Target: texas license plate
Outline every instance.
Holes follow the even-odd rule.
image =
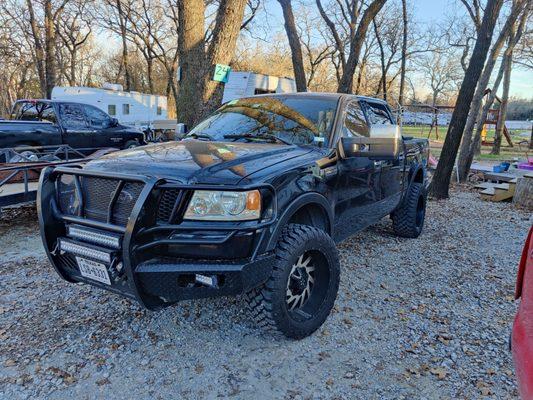
[[[79,257],[76,258],[79,268],[81,275],[87,278],[109,285],[112,285],[109,277],[108,271],[105,265],[94,261]]]

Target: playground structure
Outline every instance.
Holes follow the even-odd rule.
[[[490,108],[487,115],[481,134],[481,141],[482,145],[492,145],[495,143],[487,140],[487,125],[494,125],[496,130],[497,128],[500,117],[501,103],[502,103],[501,99],[495,95],[495,102],[499,103],[500,107],[496,108]],[[511,137],[507,128],[504,122],[503,127],[503,134],[509,146],[510,147],[514,147]],[[490,89],[486,89],[484,95],[485,97],[493,91]]]

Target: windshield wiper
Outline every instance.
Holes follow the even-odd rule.
[[[224,138],[229,139],[237,139],[241,138],[252,139],[264,139],[278,142],[289,145],[292,145],[292,143],[275,135],[267,133],[252,134],[250,133],[245,133],[243,134],[226,134],[225,133]]]
[[[184,138],[188,137],[192,137],[196,139],[200,138],[204,138],[207,139],[211,141],[215,141],[215,138],[212,136],[208,134],[202,133],[194,133],[194,132],[186,135]]]

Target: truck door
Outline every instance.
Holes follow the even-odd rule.
[[[60,122],[63,129],[63,142],[74,148],[92,148],[96,147],[93,141],[94,133],[89,127],[81,105],[73,103],[59,103],[59,110]]]
[[[393,159],[387,158],[380,159],[378,158],[374,161],[379,164],[381,169],[380,184],[380,192],[385,214],[393,210],[398,204],[401,198],[403,186],[404,166],[404,153],[403,150],[399,152],[399,156]],[[370,126],[375,125],[395,125],[392,115],[388,106],[381,102],[373,102],[368,99],[365,103],[367,117],[369,121]]]
[[[380,164],[367,157],[362,156],[346,159],[338,159],[338,175],[336,187],[337,199],[335,207],[335,239],[340,240],[369,225],[381,218],[382,214],[378,215],[379,202],[381,198],[380,187]],[[341,129],[341,137],[369,137],[369,129],[366,119],[358,101],[352,100],[347,104],[344,115],[344,122]]]
[[[93,132],[93,139],[96,147],[121,147],[122,145],[123,138],[119,133],[117,128],[112,126],[111,119],[106,113],[96,107],[88,105],[84,105],[83,107],[88,123],[89,127]]]

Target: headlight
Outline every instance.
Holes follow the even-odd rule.
[[[255,220],[260,218],[261,208],[261,196],[258,190],[240,192],[232,191],[209,191],[199,190],[194,192],[183,219],[194,220],[240,221],[243,220]]]
[[[77,215],[79,211],[80,204],[80,200],[76,189],[75,178],[73,175],[64,174],[60,176],[60,181],[58,186],[59,192],[60,206],[61,210],[64,214],[71,215]]]

